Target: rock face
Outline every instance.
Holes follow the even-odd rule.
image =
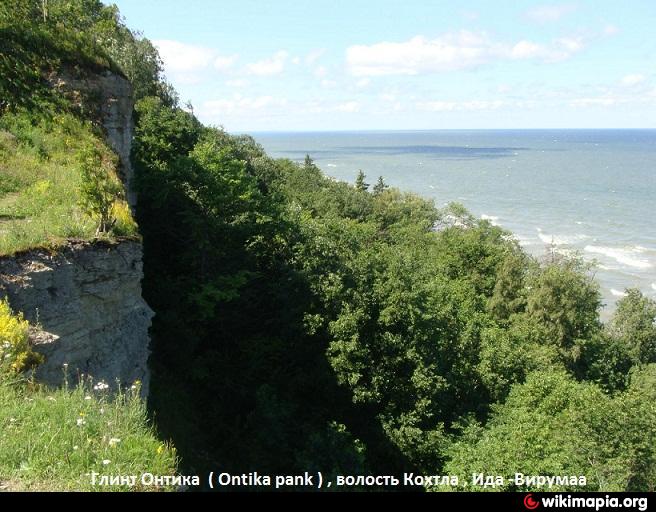
[[[126,198],[134,213],[136,206],[136,195],[133,185],[134,175],[130,160],[131,145],[134,129],[133,111],[134,103],[131,84],[126,78],[107,71],[96,73],[68,70],[61,70],[49,77],[50,83],[66,95],[72,103],[95,119],[102,125],[108,144],[112,147],[119,157],[126,190]]]
[[[47,360],[36,370],[36,379],[51,385],[60,385],[63,379],[63,365],[67,363],[69,377],[74,383],[78,374],[91,375],[95,381],[103,380],[113,386],[117,379],[123,385],[130,385],[136,380],[142,381],[144,397],[148,391],[148,331],[153,313],[141,296],[142,262],[141,244],[133,240],[114,243],[100,242],[70,242],[67,246],[53,254],[43,251],[35,251],[9,258],[0,259],[0,295],[7,295],[13,310],[22,311],[31,324],[36,326],[32,337],[36,350],[44,355]]]

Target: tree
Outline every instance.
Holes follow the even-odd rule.
[[[99,219],[96,234],[108,233],[113,227],[116,221],[112,212],[114,204],[124,196],[124,187],[116,174],[117,162],[117,157],[108,150],[103,150],[96,146],[89,146],[82,151],[80,169],[82,178],[81,189],[81,197],[82,207],[91,215],[97,215]]]
[[[367,191],[370,185],[369,184],[365,182],[366,177],[365,173],[361,170],[360,170],[357,176],[355,184],[355,188],[359,191],[363,192]]]
[[[628,348],[634,361],[639,364],[656,363],[656,301],[646,297],[637,289],[626,289],[626,296],[618,301],[616,311],[609,326],[609,331],[611,335],[625,344]]]
[[[599,285],[585,273],[587,269],[581,261],[574,259],[564,259],[548,264],[527,278],[528,287],[526,313],[529,321],[533,321],[543,328],[547,337],[545,342],[555,344],[570,364],[576,362],[579,356],[576,352],[576,340],[587,339],[599,331],[601,327],[598,314],[601,304]]]
[[[382,193],[385,190],[389,188],[389,187],[384,181],[383,176],[379,176],[377,183],[374,185],[373,190],[374,195],[378,195]]]
[[[606,395],[596,386],[590,383],[576,381],[562,370],[536,371],[528,376],[525,383],[514,385],[504,405],[496,406],[485,428],[474,422],[464,427],[460,438],[449,450],[450,459],[443,470],[444,474],[456,474],[465,479],[478,472],[504,476],[505,484],[495,489],[499,491],[532,491],[541,489],[528,485],[515,485],[514,474],[554,476],[567,475],[583,475],[587,477],[586,491],[617,491],[654,490],[656,422],[656,410],[653,406],[654,386],[654,371],[636,374],[630,390],[613,398]],[[557,482],[552,491],[580,490],[580,486]]]

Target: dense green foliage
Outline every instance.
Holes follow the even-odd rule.
[[[269,158],[253,139],[204,126],[181,106],[161,78],[159,58],[149,42],[125,28],[116,11],[93,0],[50,1],[50,12],[25,17],[31,34],[65,34],[64,21],[74,17],[84,51],[100,46],[103,50],[91,55],[121,69],[134,83],[136,129],[132,159],[137,174],[139,223],[144,242],[144,296],[156,313],[152,330],[152,390],[150,403],[163,434],[174,439],[187,475],[206,470],[290,474],[319,469],[326,474],[385,474],[416,470],[422,474],[459,474],[465,482],[473,472],[511,476],[515,471],[536,475],[586,475],[592,490],[651,490],[654,486],[656,425],[654,368],[656,303],[630,290],[607,327],[599,321],[600,293],[587,267],[577,260],[552,256],[541,262],[525,254],[508,232],[471,216],[460,204],[439,209],[426,199],[388,187],[381,176],[372,188],[361,171],[353,185],[326,178],[308,155],[303,164]],[[22,105],[22,84],[14,85],[1,107],[9,111]],[[88,193],[95,202],[88,209],[103,218],[107,203]],[[21,57],[28,77],[43,77],[30,59]],[[8,190],[22,178],[7,174],[0,184]],[[105,182],[92,177],[98,193],[105,190]],[[85,150],[82,163],[98,156]],[[17,142],[4,134],[3,147]],[[27,55],[37,55],[33,46],[26,46]]]

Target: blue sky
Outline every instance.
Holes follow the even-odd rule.
[[[190,100],[198,117],[205,123],[224,126],[230,132],[395,129],[571,128],[656,128],[656,0],[584,0],[559,2],[480,0],[461,1],[395,0],[120,0],[116,2],[131,28],[140,30],[158,46],[166,67],[166,75],[180,93],[182,101]]]

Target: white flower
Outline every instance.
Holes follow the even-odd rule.
[[[74,445],[73,448],[74,451],[79,449],[79,446],[78,445]]]
[[[79,418],[76,420],[77,426],[82,426],[86,424],[86,420],[82,418]]]
[[[87,396],[84,397],[84,400],[91,400],[92,397],[87,395]]]
[[[103,465],[107,465],[111,463],[111,460],[107,459],[104,459],[102,462]]]
[[[111,438],[108,443],[109,443],[110,446],[114,446],[122,441],[121,440],[120,438]]]
[[[99,391],[103,391],[108,389],[109,387],[109,385],[103,381],[99,381],[93,388],[94,390]]]
[[[99,411],[101,413],[99,414],[104,414],[105,412],[104,408],[101,407]]]

